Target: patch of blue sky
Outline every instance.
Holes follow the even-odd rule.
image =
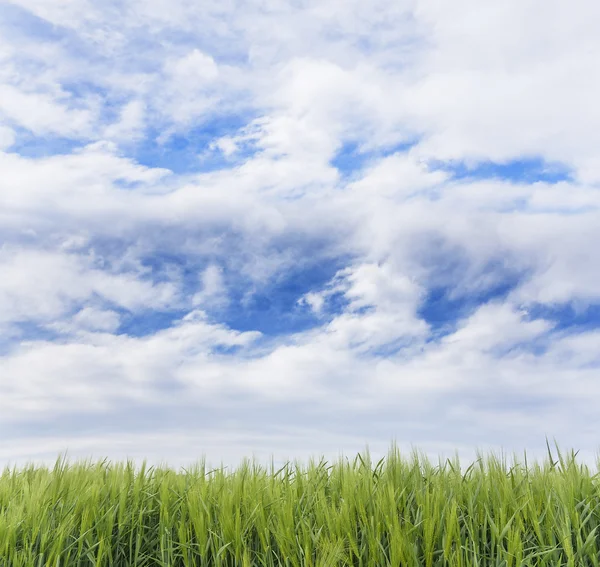
[[[362,353],[358,353],[357,356],[361,358],[390,358],[400,354],[406,349],[410,350],[414,343],[414,339],[410,337],[401,337],[384,344],[378,345],[365,351]]]
[[[430,171],[440,170],[449,174],[453,180],[463,180],[498,179],[515,183],[528,183],[543,182],[551,184],[563,181],[572,181],[574,174],[572,169],[564,163],[548,162],[540,157],[524,157],[518,159],[510,160],[503,163],[486,160],[471,164],[461,160],[445,161],[432,160],[429,164]]]
[[[53,341],[61,334],[54,330],[34,321],[23,321],[12,324],[18,330],[21,340],[32,341]]]
[[[174,134],[165,143],[160,143],[156,140],[160,132],[156,130],[147,132],[141,141],[122,142],[120,146],[123,154],[148,167],[169,169],[176,174],[200,173],[230,168],[242,163],[257,153],[256,147],[251,143],[240,144],[238,152],[231,156],[225,156],[219,149],[210,150],[210,144],[225,135],[234,135],[245,122],[242,117],[230,116],[212,118],[204,124],[183,133]],[[88,144],[91,140],[52,135],[35,135],[22,127],[13,127],[16,133],[16,142],[7,150],[24,157],[39,158],[70,154]],[[107,124],[117,119],[121,106],[107,102],[103,108],[103,121]],[[122,183],[125,188],[133,188],[140,184]]]
[[[203,123],[183,132],[176,133],[163,142],[158,140],[161,133],[158,129],[150,129],[140,143],[132,143],[127,153],[141,164],[149,167],[166,168],[177,174],[202,173],[229,168],[243,162],[253,156],[257,151],[254,145],[250,143],[241,145],[238,152],[231,156],[227,156],[217,149],[211,149],[211,144],[223,136],[233,136],[252,118],[245,114],[234,114],[222,116],[212,116]]]
[[[365,305],[357,307],[351,305],[351,301],[344,292],[338,291],[333,294],[328,296],[327,300],[322,309],[323,316],[329,319],[345,313],[351,314],[353,316],[371,315],[377,312],[377,307],[373,305]]]
[[[241,345],[232,345],[220,344],[212,347],[211,351],[213,354],[225,356],[231,356],[236,354],[242,349]]]
[[[233,329],[240,331],[259,331],[266,336],[280,336],[305,331],[319,326],[344,310],[348,303],[341,293],[330,296],[324,307],[324,313],[316,314],[310,306],[298,301],[308,292],[321,291],[334,276],[337,271],[347,265],[347,258],[332,258],[318,257],[317,259],[303,262],[275,278],[261,289],[247,297],[244,282],[240,281],[230,297],[231,301],[226,311],[221,314],[221,321]]]
[[[115,94],[109,89],[95,82],[87,80],[69,81],[66,80],[61,83],[61,88],[71,96],[75,100],[79,100],[88,101],[91,97],[102,100],[103,104],[101,110],[104,119],[117,118],[122,104],[127,101],[121,95]]]
[[[600,304],[595,303],[585,306],[578,307],[572,301],[550,305],[535,303],[526,306],[526,320],[546,319],[554,324],[553,332],[570,331],[574,333],[584,332],[600,328]]]
[[[44,325],[34,321],[20,321],[11,323],[11,332],[7,335],[3,334],[0,338],[0,356],[6,355],[13,351],[16,347],[24,342],[32,342],[39,341],[56,342],[60,339],[61,335],[58,331],[48,328]]]
[[[80,140],[66,137],[51,135],[35,135],[23,128],[17,127],[12,127],[16,134],[15,139],[15,143],[6,151],[15,153],[23,157],[36,159],[61,155],[69,155],[86,144]]]
[[[189,309],[172,310],[166,311],[148,310],[132,313],[123,309],[116,309],[119,313],[121,317],[121,322],[115,334],[125,334],[131,337],[135,337],[139,338],[152,335],[162,330],[170,328],[174,325],[189,313]]]
[[[498,301],[503,299],[527,277],[531,274],[531,267],[520,267],[513,256],[501,253],[492,257],[481,266],[473,270],[472,262],[464,248],[450,243],[438,234],[432,233],[415,243],[414,252],[415,256],[420,258],[429,273],[423,283],[427,286],[427,291],[417,311],[418,316],[431,326],[430,341],[434,341],[456,330],[458,323],[463,319],[470,316],[479,306],[494,300]],[[468,281],[469,276],[477,281]]]
[[[507,274],[504,280],[476,293],[471,293],[457,297],[453,297],[454,286],[450,285],[433,287],[429,289],[417,312],[418,316],[431,326],[431,334],[427,342],[435,341],[455,331],[460,322],[474,313],[478,307],[492,301],[497,301],[507,297],[510,292],[515,289],[521,280],[521,276],[513,274]]]
[[[213,306],[209,304],[202,306],[212,321],[241,332],[258,331],[267,337],[275,337],[309,330],[323,324],[324,317],[314,313],[308,305],[299,304],[298,301],[306,292],[319,287],[329,279],[329,273],[320,266],[314,266],[295,273],[288,273],[284,280],[272,283],[265,288],[246,296],[247,289],[241,281],[237,281],[237,289],[230,293],[228,303],[224,306],[220,304]],[[144,337],[174,326],[189,313],[191,306],[180,309],[162,311],[149,309],[133,313],[119,307],[111,306],[121,316],[121,324],[115,333],[138,337]],[[341,294],[332,302],[328,302],[325,319],[330,319],[337,312],[341,312],[347,303]],[[218,345],[212,350],[217,354],[235,354],[239,347],[223,345]],[[298,285],[298,278],[303,280],[302,284]]]
[[[506,347],[496,347],[489,353],[497,359],[502,359],[514,357],[518,357],[524,354],[528,354],[540,357],[546,353],[551,343],[551,338],[550,333],[545,333],[540,336],[525,342],[519,342]]]
[[[281,257],[282,268],[264,284],[258,284],[243,272],[247,258],[246,245],[241,235],[221,229],[216,233],[214,227],[197,235],[196,238],[210,238],[216,234],[221,235],[213,250],[199,253],[180,249],[180,232],[165,231],[162,235],[140,233],[135,246],[138,250],[131,261],[123,263],[121,259],[126,256],[131,243],[117,238],[96,238],[78,252],[85,256],[93,254],[96,268],[111,273],[133,274],[138,280],[157,285],[164,283],[174,284],[178,291],[171,304],[158,310],[147,309],[128,312],[99,293],[86,302],[102,309],[112,309],[120,314],[122,323],[118,332],[139,336],[144,336],[172,326],[195,307],[192,298],[203,291],[202,275],[209,266],[217,266],[221,271],[223,290],[227,301],[209,301],[201,306],[213,322],[223,324],[236,331],[259,331],[265,335],[274,336],[302,331],[321,325],[346,309],[348,302],[342,292],[329,295],[321,313],[314,313],[310,306],[298,301],[307,293],[323,291],[338,271],[351,263],[352,259],[349,255],[339,255],[329,250],[330,241],[315,241],[296,234],[281,238],[259,253],[261,257]],[[295,259],[290,269],[290,257]]]
[[[377,160],[401,152],[405,152],[415,145],[415,141],[399,143],[375,149],[364,149],[361,144],[353,140],[344,142],[339,150],[330,162],[332,166],[336,168],[344,179],[350,178],[354,176]]]
[[[184,289],[192,293],[196,291],[200,282],[200,276],[210,262],[210,258],[199,259],[187,254],[168,251],[154,251],[141,257],[140,262],[143,267],[148,269],[147,273],[139,276],[139,280],[151,280],[154,284],[173,281],[175,275]]]

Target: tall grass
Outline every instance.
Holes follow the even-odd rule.
[[[387,457],[373,466],[368,450],[352,462],[340,459],[335,465],[312,461],[305,470],[296,462],[270,472],[247,460],[229,475],[222,468],[207,472],[204,460],[191,469],[180,473],[164,468],[142,467],[136,471],[132,462],[117,464],[82,462],[69,465],[60,457],[52,470],[40,467],[5,469],[0,479],[0,567],[159,566],[163,567],[248,566],[330,567],[338,565],[370,566],[481,566],[599,566],[600,521],[598,476],[575,462],[576,453],[554,461],[549,447],[549,461],[529,468],[516,462],[509,470],[504,459],[479,457],[463,475],[457,456],[436,467],[414,450],[411,460],[403,460],[394,444]]]

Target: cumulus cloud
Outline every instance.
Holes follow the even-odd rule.
[[[536,1],[504,3],[501,7],[473,7],[468,1],[453,6],[451,13],[437,2],[418,2],[415,16],[429,30],[432,47],[425,56],[421,78],[410,94],[412,116],[429,126],[428,138],[423,144],[423,151],[442,159],[487,158],[500,161],[524,154],[542,154],[551,161],[558,160],[577,165],[581,179],[596,181],[589,144],[599,117],[591,98],[600,86],[592,71],[597,42],[591,22],[597,14],[598,7],[588,1],[575,10],[556,2],[543,9]]]
[[[145,104],[139,100],[132,100],[123,106],[116,121],[108,126],[104,131],[103,138],[114,141],[123,141],[130,142],[133,140],[142,138],[145,124]]]
[[[0,111],[9,121],[29,130],[35,135],[54,134],[76,137],[86,137],[90,130],[92,119],[90,111],[86,109],[69,108],[66,104],[49,95],[42,93],[28,93],[9,85],[0,85]]]
[[[163,307],[176,300],[176,287],[170,282],[155,284],[142,281],[133,273],[111,273],[101,269],[91,256],[4,247],[0,255],[3,277],[0,286],[0,322],[6,325],[22,321],[49,323],[67,313],[76,306],[99,299],[129,310]]]

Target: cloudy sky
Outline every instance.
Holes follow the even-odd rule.
[[[146,459],[178,467],[199,460],[234,466],[247,456],[261,461],[353,456],[368,445],[372,455],[384,457],[393,440],[406,452],[416,447],[432,457],[459,454],[466,467],[479,450],[544,456],[547,438],[593,466],[599,449],[600,357],[600,80],[600,3],[589,0],[506,0],[499,2],[420,0],[309,0],[245,2],[230,0],[0,0],[0,465],[55,461],[61,451],[74,457]]]

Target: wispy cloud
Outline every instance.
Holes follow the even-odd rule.
[[[546,435],[581,450],[580,455],[593,462],[599,337],[599,171],[596,149],[600,87],[595,70],[600,41],[595,26],[599,9],[591,0],[578,6],[510,1],[497,6],[421,1],[246,3],[141,0],[109,3],[11,0],[0,9],[0,391],[1,462],[55,458],[58,450],[119,458],[126,454],[183,464],[205,453],[212,462],[238,462],[244,456],[282,457],[350,453],[368,446],[384,454],[393,438],[405,449],[412,443],[435,455],[457,449],[468,460],[479,446],[544,452]]]

